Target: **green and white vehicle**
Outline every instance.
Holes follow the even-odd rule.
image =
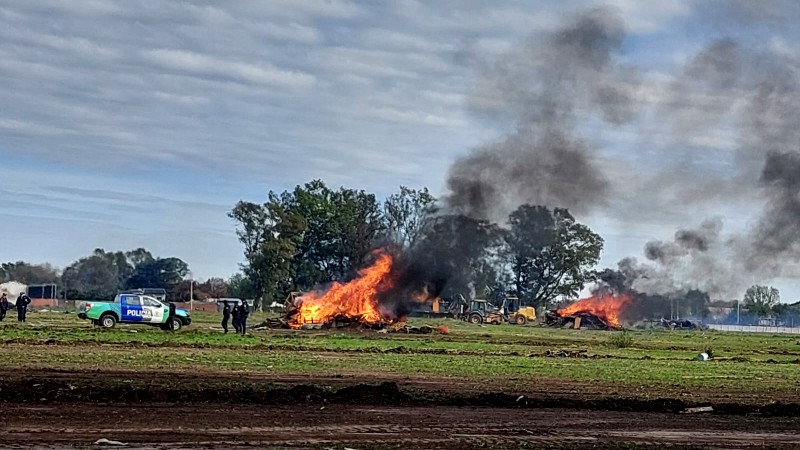
[[[138,294],[118,294],[113,302],[97,301],[82,302],[78,307],[78,318],[91,320],[93,324],[107,328],[112,328],[118,323],[133,323],[157,326],[164,330],[171,329],[168,323],[169,315],[169,306],[150,296]],[[190,313],[184,309],[176,308],[173,323],[173,329],[178,330],[191,323]]]

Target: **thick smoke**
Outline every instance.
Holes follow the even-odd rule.
[[[786,270],[788,264],[800,262],[800,59],[798,52],[777,40],[749,48],[729,37],[711,42],[669,76],[663,72],[654,76],[621,63],[625,24],[613,10],[595,9],[576,15],[552,34],[533,36],[480,71],[467,103],[474,113],[502,122],[513,131],[496,141],[477,148],[454,163],[448,173],[444,213],[504,224],[509,213],[524,203],[566,208],[581,216],[593,212],[641,221],[658,221],[654,217],[688,217],[700,227],[680,229],[669,239],[653,240],[645,245],[643,262],[630,257],[620,261],[618,269],[605,272],[603,287],[614,290],[632,290],[650,299],[702,298],[692,292],[702,291],[717,299],[739,295],[749,283],[779,276],[798,276]],[[764,207],[760,215],[743,220],[748,226],[735,226],[724,234],[722,219],[702,219],[719,214],[713,206],[750,206],[756,202]],[[628,155],[592,138],[618,126],[624,126],[641,145],[640,154]],[[422,270],[440,292],[461,265],[441,255],[426,262],[432,265]],[[452,242],[429,254],[447,255],[465,241],[456,234],[448,237]],[[626,170],[653,159],[641,172],[630,177]],[[700,206],[708,212],[698,217],[696,212]],[[756,3],[747,2],[748,8],[758,8]]]
[[[577,132],[578,121],[591,115],[608,124],[620,124],[634,117],[633,93],[637,85],[632,72],[617,61],[625,34],[621,19],[609,10],[595,9],[580,15],[552,35],[532,37],[520,47],[503,56],[489,69],[480,75],[469,101],[471,108],[479,114],[512,122],[516,130],[497,142],[480,147],[454,163],[449,172],[447,183],[450,192],[446,203],[452,212],[504,223],[510,212],[525,203],[566,208],[578,213],[590,211],[591,207],[605,203],[611,185],[600,169],[589,145]]]
[[[711,174],[692,174],[706,183],[715,182],[719,187],[695,191],[695,196],[713,195],[713,200],[722,203],[743,195],[758,199],[766,206],[749,231],[730,235],[722,242],[718,231],[697,242],[703,246],[694,249],[686,248],[683,236],[676,235],[675,243],[649,242],[645,249],[646,256],[664,268],[685,277],[687,267],[691,277],[684,281],[717,294],[739,295],[747,281],[797,275],[786,271],[786,267],[800,260],[800,121],[800,96],[798,55],[775,44],[765,49],[751,50],[728,38],[712,43],[689,62],[681,75],[673,82],[671,100],[662,106],[667,118],[675,127],[676,134],[690,140],[711,134],[718,129],[728,129],[735,137],[729,172],[716,178]],[[700,185],[698,180],[680,180],[691,185]],[[717,248],[710,252],[709,242]]]
[[[800,55],[775,43],[766,48],[749,49],[732,39],[719,39],[702,48],[672,79],[650,79],[619,61],[625,35],[623,22],[612,9],[594,9],[573,17],[564,27],[546,36],[533,36],[480,73],[468,104],[475,113],[513,124],[513,132],[498,141],[478,148],[453,164],[447,178],[449,212],[504,223],[508,213],[524,203],[567,208],[580,215],[599,208],[607,214],[618,214],[635,219],[659,213],[659,209],[678,211],[691,205],[717,205],[739,200],[762,200],[766,208],[749,231],[722,236],[722,219],[706,220],[699,228],[678,230],[670,241],[648,241],[643,252],[648,263],[636,263],[643,277],[631,282],[644,293],[665,294],[699,288],[719,298],[738,294],[747,281],[786,275],[786,263],[800,261],[800,91],[798,81]],[[625,207],[618,194],[628,195],[622,176],[610,176],[599,167],[601,147],[592,143],[578,131],[601,125],[601,129],[630,122],[639,123],[653,118],[668,128],[669,141],[658,156],[664,169],[651,171],[645,195],[636,208]],[[720,159],[729,168],[713,172],[701,162],[709,158]],[[670,154],[677,148],[697,149],[684,160]],[[710,148],[730,148],[729,154],[702,154]],[[606,167],[623,167],[605,154]],[[641,92],[657,92],[656,101]],[[743,18],[732,11],[728,17]],[[638,139],[650,143],[644,134]]]

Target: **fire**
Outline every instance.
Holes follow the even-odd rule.
[[[297,299],[298,309],[288,324],[293,328],[299,328],[306,323],[325,323],[338,318],[354,319],[368,325],[374,325],[393,319],[384,317],[378,309],[378,295],[391,289],[392,285],[390,274],[393,262],[392,257],[384,252],[379,252],[376,262],[371,266],[360,270],[357,278],[347,283],[340,283],[336,282],[326,291],[322,293],[316,292],[309,293]]]
[[[557,313],[562,316],[566,316],[581,313],[590,313],[607,321],[612,327],[620,327],[620,315],[622,311],[632,300],[632,296],[625,294],[617,296],[607,294],[598,296],[594,296],[580,300],[573,304],[558,310]]]

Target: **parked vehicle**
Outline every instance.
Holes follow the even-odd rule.
[[[469,311],[466,315],[466,320],[474,324],[492,323],[497,324],[508,323],[520,325],[524,325],[530,322],[535,322],[536,318],[535,309],[529,306],[525,307],[520,307],[512,311],[511,305],[516,298],[512,297],[508,297],[504,302],[502,307],[498,308],[485,300],[479,299],[472,300]]]
[[[113,328],[118,323],[136,323],[157,326],[164,330],[170,330],[169,317],[169,306],[147,295],[133,294],[118,294],[113,302],[93,301],[81,302],[78,307],[78,318],[91,320],[93,324],[107,328]],[[180,308],[176,308],[172,326],[172,330],[178,330],[192,323],[189,311]]]
[[[134,294],[143,295],[155,298],[157,300],[163,303],[166,303],[167,295],[166,290],[162,288],[137,288],[129,290],[119,291],[118,290],[118,294]]]

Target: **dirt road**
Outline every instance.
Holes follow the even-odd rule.
[[[502,448],[536,447],[587,448],[664,445],[688,445],[715,448],[743,448],[749,446],[767,446],[773,448],[798,448],[800,437],[794,419],[728,416],[617,412],[559,409],[526,410],[493,408],[447,407],[371,407],[336,405],[319,406],[313,405],[274,407],[215,405],[102,405],[80,404],[39,406],[4,404],[5,425],[0,432],[0,449],[39,449],[84,448],[101,438],[125,442],[132,449],[169,448],[321,448],[344,445],[356,449],[377,448],[429,449]]]
[[[426,377],[397,379],[353,377],[273,376],[255,374],[103,371],[99,369],[90,371],[47,370],[0,373],[0,449],[30,449],[95,448],[92,443],[102,438],[124,442],[132,449],[191,448],[355,448],[449,449],[484,448],[639,448],[658,444],[716,448],[741,448],[754,445],[775,448],[800,448],[800,436],[796,423],[800,408],[797,403],[773,403],[762,397],[736,396],[742,403],[731,403],[730,393],[699,391],[694,398],[678,395],[655,398],[645,390],[628,391],[624,397],[617,387],[537,380],[531,392],[510,391],[498,386]],[[699,401],[713,404],[714,414],[681,414]]]

